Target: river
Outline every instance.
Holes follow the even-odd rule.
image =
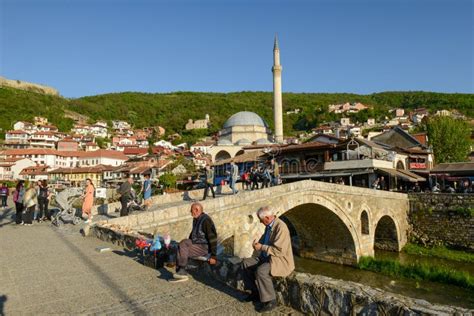
[[[423,299],[433,303],[458,306],[466,308],[474,309],[474,291],[456,286],[433,282],[386,276],[379,273],[361,270],[353,267],[307,259],[299,257],[295,257],[296,271],[301,272],[322,275],[337,279],[352,281],[406,296],[419,299]],[[376,251],[376,258],[382,259],[385,258],[398,259],[401,263],[416,262],[429,262],[432,264],[441,265],[468,272],[474,276],[474,265],[469,263],[463,263],[450,260],[439,259],[423,256],[381,251]]]

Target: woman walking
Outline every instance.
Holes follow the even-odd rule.
[[[26,191],[24,195],[24,199],[23,199],[26,210],[23,216],[23,220],[25,224],[25,225],[30,226],[32,225],[33,219],[33,214],[35,210],[37,202],[37,191],[33,183],[30,182]]]
[[[16,210],[16,221],[15,219],[16,224],[23,225],[22,214],[24,208],[23,203],[25,191],[24,186],[24,182],[25,181],[21,180],[17,183],[15,190],[13,194],[13,200],[15,204]]]
[[[84,217],[85,213],[86,214],[88,218],[84,223],[88,223],[93,220],[92,219],[92,215],[91,213],[94,200],[94,196],[95,188],[90,178],[86,179],[86,186],[85,190],[84,195],[83,194],[84,199],[82,207],[82,216]]]

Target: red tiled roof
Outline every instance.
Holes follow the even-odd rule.
[[[427,137],[427,133],[420,133],[416,134],[412,134],[411,136],[412,136],[419,142],[423,145],[427,145],[426,141]]]
[[[56,135],[56,133],[51,131],[39,131],[32,134],[34,135],[32,136],[37,135]]]
[[[67,168],[58,168],[47,173],[52,174],[59,174],[76,173],[74,174],[81,173],[97,173],[106,171],[110,171],[115,169],[115,167],[106,165],[96,165],[98,166],[88,167]]]
[[[35,166],[24,168],[20,173],[20,175],[47,175],[48,173],[47,169],[49,168],[48,166],[44,165],[37,165],[39,166]]]
[[[94,158],[98,157],[103,158],[107,158],[123,160],[125,161],[129,159],[124,153],[117,151],[101,149],[100,149],[96,151],[85,152],[83,156],[83,157]]]
[[[12,131],[7,131],[6,134],[28,134],[24,131],[20,130],[10,130]]]
[[[7,156],[12,156],[31,155],[56,155],[57,153],[58,152],[54,149],[38,148],[33,148],[29,149],[10,149],[5,151],[4,154]]]

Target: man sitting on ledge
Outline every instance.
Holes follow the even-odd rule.
[[[290,234],[288,229],[285,223],[274,215],[273,211],[268,206],[260,208],[257,212],[257,215],[263,225],[265,225],[265,231],[258,242],[254,240],[253,247],[255,251],[253,257],[244,259],[242,263],[243,279],[245,288],[252,292],[245,298],[245,301],[259,301],[263,304],[258,312],[267,312],[273,310],[276,306],[276,296],[272,280],[272,276],[277,277],[287,277],[294,269],[294,264]]]
[[[180,242],[177,255],[177,268],[176,272],[173,276],[175,281],[184,281],[188,280],[188,275],[185,269],[189,258],[196,257],[204,257],[210,254],[210,258],[208,260],[209,264],[213,265],[217,263],[216,257],[217,245],[217,234],[215,226],[211,218],[203,212],[203,206],[199,203],[196,202],[191,205],[191,213],[193,220],[192,230],[189,239],[185,239]]]

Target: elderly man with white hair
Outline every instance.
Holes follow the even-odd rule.
[[[267,206],[261,208],[257,211],[257,215],[260,221],[265,227],[265,231],[259,240],[255,240],[253,244],[254,251],[254,256],[244,259],[242,263],[243,276],[245,287],[252,292],[245,298],[245,301],[260,301],[262,305],[259,312],[267,312],[273,310],[276,306],[276,296],[272,280],[272,276],[277,277],[284,277],[289,275],[294,269],[294,262],[291,244],[291,237],[287,225],[281,220],[275,216],[271,208]]]

